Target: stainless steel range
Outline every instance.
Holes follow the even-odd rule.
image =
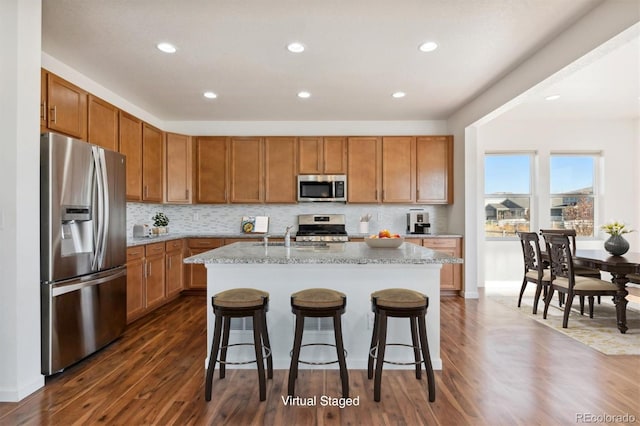
[[[306,214],[304,215],[298,215],[298,230],[295,238],[296,242],[347,242],[349,239],[346,231],[345,222],[345,215],[341,214]]]

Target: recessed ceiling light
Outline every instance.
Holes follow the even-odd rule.
[[[289,44],[288,43],[287,48],[288,50],[293,53],[300,53],[304,51],[305,50],[305,46],[302,43],[298,42],[294,42]]]
[[[396,92],[392,94],[392,97],[397,98],[402,98],[406,96],[406,93],[404,92]]]
[[[438,47],[437,43],[430,41],[432,42],[426,42],[422,44],[419,46],[419,50],[423,52],[431,52],[437,49]]]
[[[204,92],[203,96],[209,99],[213,99],[217,98],[217,94],[211,91],[208,91]]]
[[[550,101],[556,100],[560,98],[560,95],[556,94],[555,94],[553,95],[552,95],[545,97],[545,100]]]
[[[176,47],[169,43],[163,42],[157,44],[157,48],[163,52],[168,53],[175,53],[177,49],[176,48]]]
[[[310,92],[304,91],[302,91],[298,93],[297,96],[301,98],[305,98],[305,99],[310,97],[311,96]]]

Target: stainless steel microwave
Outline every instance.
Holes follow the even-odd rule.
[[[346,175],[298,175],[298,202],[346,202],[347,192],[347,182]]]

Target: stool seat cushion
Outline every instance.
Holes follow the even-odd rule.
[[[377,291],[371,294],[371,299],[375,302],[378,307],[387,308],[419,308],[428,306],[428,297],[419,292],[407,289],[393,288]]]
[[[249,288],[237,288],[223,291],[213,296],[213,305],[218,307],[239,308],[244,308],[259,307],[263,305],[265,301],[269,297],[269,293],[261,290]]]
[[[338,308],[342,306],[346,297],[345,294],[335,290],[322,288],[314,288],[310,289],[305,289],[292,294],[291,299],[292,306],[311,308],[330,308],[334,307]]]

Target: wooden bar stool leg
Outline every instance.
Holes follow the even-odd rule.
[[[263,345],[271,350],[271,347],[268,333],[266,315],[266,311],[264,308],[261,312],[262,316],[262,339]],[[267,378],[272,380],[273,376],[273,356],[270,354],[267,358]]]
[[[372,338],[370,346],[368,362],[368,366],[367,373],[368,379],[372,379],[374,370],[374,363],[375,359],[372,354],[373,350],[378,344],[378,337],[379,319],[378,314],[379,313],[375,312],[374,317],[374,321],[372,333]]]
[[[381,394],[381,379],[384,360],[387,330],[387,316],[385,310],[380,310],[379,316],[381,317],[379,319],[378,346],[375,372],[374,387],[374,400],[379,403]]]
[[[254,346],[258,373],[260,401],[266,400],[266,390],[265,375],[263,354],[262,345],[262,315],[260,311],[256,310],[253,316],[253,326]]]
[[[426,373],[427,373],[429,401],[434,403],[435,399],[435,382],[433,369],[431,361],[430,356],[427,338],[425,317],[421,314],[418,318],[419,328],[419,332],[421,344],[422,354],[425,365]]]
[[[205,400],[210,402],[212,391],[212,386],[214,371],[217,358],[218,351],[220,346],[220,340],[222,328],[222,319],[220,315],[216,315],[214,326],[214,336],[212,344],[211,351],[209,359],[209,364],[207,370],[205,384]]]
[[[409,317],[410,324],[411,328],[412,341],[414,353],[415,365],[415,371],[416,379],[421,379],[421,369],[420,350],[420,346],[418,338],[417,321],[416,317]]]
[[[226,366],[227,352],[229,340],[231,318],[223,315],[223,332],[221,350],[220,361],[221,359],[219,375],[220,379],[225,378],[226,372]]]
[[[299,311],[296,315],[296,320],[294,341],[293,350],[289,372],[288,385],[288,395],[293,396],[295,391],[295,382],[297,377],[298,369],[298,363],[301,347],[303,330],[304,326],[304,318]]]
[[[348,372],[346,364],[342,334],[341,323],[341,314],[338,312],[336,312],[333,317],[334,329],[334,334],[335,338],[337,355],[339,366],[340,374],[342,385],[342,394],[343,398],[348,398],[349,394],[349,385]]]

